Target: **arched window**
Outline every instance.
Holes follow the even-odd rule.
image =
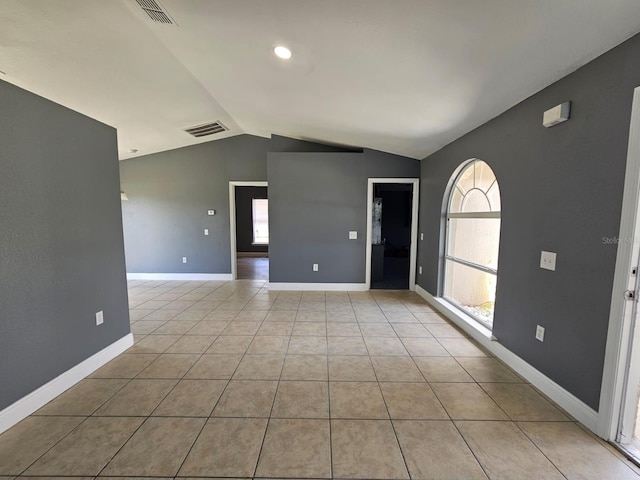
[[[443,275],[443,296],[487,327],[492,328],[495,297],[500,233],[500,214],[501,208],[499,187],[493,171],[485,162],[476,159],[466,164],[456,178],[450,190],[446,213],[446,238]]]

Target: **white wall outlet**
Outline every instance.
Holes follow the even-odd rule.
[[[204,235],[207,236],[209,235],[209,229],[204,229]]]
[[[418,271],[419,274],[422,274],[422,266],[419,266]]]
[[[556,270],[556,253],[553,252],[541,251],[540,268],[549,270],[554,271]]]
[[[317,272],[318,270],[318,264],[313,264],[313,268],[312,266],[314,272]]]
[[[424,235],[421,231],[420,236],[420,240],[423,241],[424,237]]]
[[[536,328],[536,334],[535,336],[536,340],[541,341],[539,342],[544,342],[545,328],[539,325],[537,325]]]
[[[187,262],[187,257],[182,257],[182,263],[186,264]]]
[[[96,312],[95,317],[96,322],[96,326],[102,325],[104,322],[104,316],[103,311],[98,311],[100,312]]]
[[[349,231],[349,238],[350,240],[357,239],[357,231]]]
[[[215,210],[208,210],[207,213],[208,216],[214,216],[215,214]]]

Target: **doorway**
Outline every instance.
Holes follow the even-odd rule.
[[[368,208],[366,280],[368,288],[374,289],[415,290],[418,193],[418,179],[390,179],[370,178],[367,199]]]
[[[230,210],[231,256],[232,278],[236,279],[269,281],[269,265],[268,248],[269,244],[268,223],[268,199],[267,182],[230,182]]]
[[[630,456],[636,463],[640,463],[640,419],[638,419],[640,396],[640,332],[638,298],[640,291],[639,272],[640,258],[640,86],[634,90],[621,216],[619,235],[616,239],[617,251],[607,338],[597,429],[598,435],[611,441]]]

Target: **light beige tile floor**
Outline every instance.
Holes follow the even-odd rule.
[[[263,281],[242,280],[234,282],[172,282],[132,281],[129,285],[132,330],[136,345],[0,436],[0,480],[12,480],[16,477],[97,478],[259,478],[434,479],[464,480],[483,479],[640,479],[637,471],[617,451],[593,436],[522,379],[409,292],[268,292]]]

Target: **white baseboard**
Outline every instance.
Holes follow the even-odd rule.
[[[479,325],[475,322],[470,323],[465,319],[465,315],[443,300],[435,297],[421,287],[416,285],[416,293],[424,299],[435,309],[461,328],[479,343],[565,410],[572,416],[595,433],[597,427],[598,413],[579,399],[495,340],[488,334],[489,330]]]
[[[368,290],[366,283],[297,283],[275,282],[269,282],[267,286],[269,290],[276,291],[346,291],[364,291]]]
[[[98,369],[133,345],[133,334],[128,334],[57,377],[29,394],[0,411],[0,434],[28,416]]]
[[[127,273],[127,280],[181,280],[185,281],[188,280],[211,281],[230,281],[233,279],[231,273],[219,274],[186,273],[185,273]]]

